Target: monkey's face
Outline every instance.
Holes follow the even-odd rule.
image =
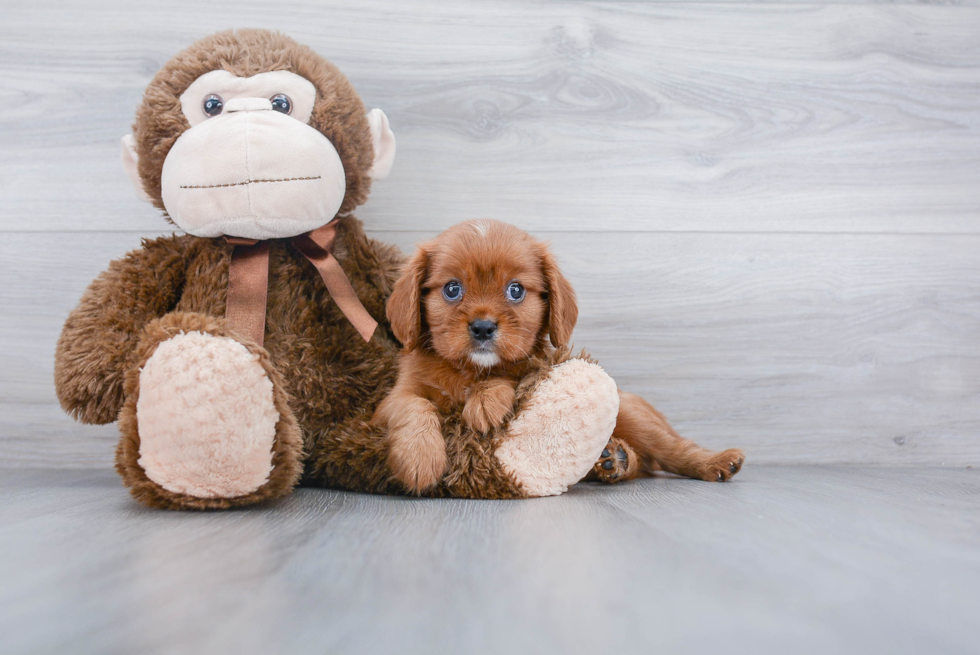
[[[261,239],[295,236],[321,226],[335,216],[345,194],[345,171],[336,149],[325,136],[308,124],[317,95],[312,83],[289,71],[274,71],[242,79],[223,69],[202,75],[180,97],[181,108],[190,126],[176,141],[165,159],[161,180],[162,200],[173,221],[188,233],[209,238],[223,235]]]
[[[169,61],[149,85],[138,113],[134,133],[123,138],[123,162],[140,195],[166,211],[173,222],[188,233],[203,237],[231,236],[258,239],[287,238],[313,230],[365,201],[372,180],[387,176],[395,154],[394,136],[382,111],[375,109],[365,115],[364,105],[342,73],[315,53],[285,36],[264,30],[239,30],[217,33],[196,43]]]

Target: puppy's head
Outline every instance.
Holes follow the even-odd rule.
[[[407,349],[423,348],[434,350],[438,355],[459,365],[483,368],[521,361],[543,346],[547,335],[555,347],[567,346],[577,318],[578,310],[573,289],[559,270],[547,246],[516,227],[494,220],[477,220],[454,226],[431,241],[422,244],[408,263],[388,302],[387,315],[395,335]]]

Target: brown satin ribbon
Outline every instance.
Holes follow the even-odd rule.
[[[235,329],[262,346],[264,341],[265,320],[267,299],[269,260],[269,242],[235,237],[226,237],[227,242],[234,246],[229,272],[227,292],[226,319]]]
[[[226,237],[226,241],[234,246],[229,272],[227,296],[226,317],[233,327],[260,345],[264,343],[265,319],[268,290],[269,242],[235,237]],[[310,232],[293,238],[292,243],[317,269],[335,303],[365,341],[370,341],[378,325],[362,305],[348,279],[336,259],[331,253],[336,236],[337,222],[335,218],[327,224]]]
[[[361,303],[347,277],[335,257],[331,254],[336,234],[337,224],[335,219],[320,228],[293,238],[292,243],[317,269],[335,303],[366,342],[370,340],[378,325]]]

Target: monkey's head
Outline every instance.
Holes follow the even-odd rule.
[[[259,239],[291,237],[315,229],[340,214],[348,213],[366,200],[372,180],[388,175],[395,153],[395,141],[384,113],[377,109],[368,112],[343,73],[306,47],[285,36],[264,30],[238,30],[218,33],[196,43],[171,59],[149,84],[135,120],[134,133],[123,138],[123,163],[140,196],[166,211],[172,221],[188,233],[202,237],[231,236]]]

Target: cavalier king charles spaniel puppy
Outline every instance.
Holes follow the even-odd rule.
[[[471,429],[484,434],[500,426],[512,413],[518,381],[528,372],[530,359],[556,348],[567,348],[578,314],[574,290],[560,271],[548,247],[514,226],[494,220],[476,220],[453,226],[431,241],[421,244],[397,281],[386,308],[393,332],[403,346],[396,385],[378,408],[371,422],[388,429],[390,470],[409,491],[417,493],[438,484],[447,466],[447,456],[440,415],[462,406],[462,419]],[[638,396],[620,391],[620,407],[613,435],[587,479],[618,482],[644,476],[658,470],[710,481],[725,481],[739,471],[745,456],[736,448],[715,454],[679,436],[659,412]]]

